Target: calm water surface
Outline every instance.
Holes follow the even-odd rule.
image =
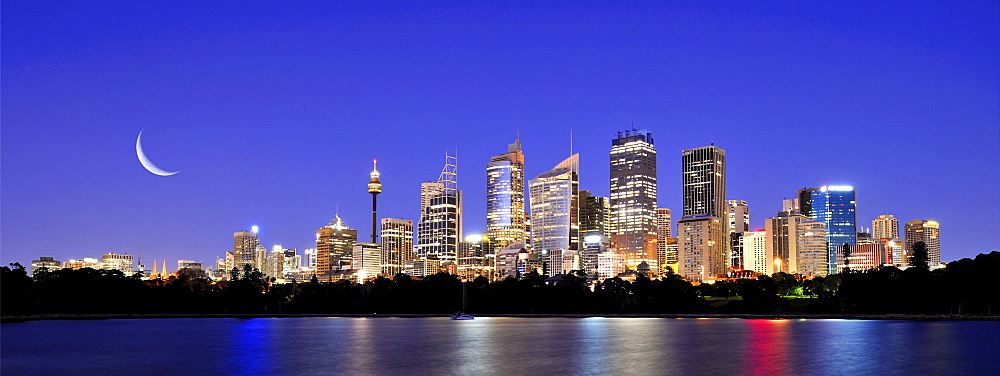
[[[0,324],[0,371],[3,375],[108,374],[151,375],[175,374],[208,375],[326,375],[333,374],[366,375],[515,374],[650,375],[733,374],[764,375],[797,374],[833,375],[856,374],[907,375],[931,374],[1000,375],[1000,322],[939,322],[840,320],[780,320],[617,318],[478,318],[472,321],[455,321],[444,318],[266,318],[262,319],[176,319],[73,321],[44,321]]]

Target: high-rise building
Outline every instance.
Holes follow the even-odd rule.
[[[583,249],[580,253],[581,263],[581,267],[590,280],[598,280],[599,276],[598,271],[599,254],[604,253],[609,251],[610,243],[608,236],[599,234],[592,234],[584,236],[584,245]]]
[[[508,152],[492,157],[486,168],[486,194],[487,238],[494,242],[498,247],[504,247],[508,244],[516,242],[525,242],[527,238],[525,203],[524,159],[519,138],[513,143],[508,145]]]
[[[798,223],[795,229],[796,241],[794,251],[795,259],[795,263],[790,272],[801,274],[807,278],[820,277],[828,275],[828,247],[826,231],[826,224],[822,222],[808,220]]]
[[[373,278],[379,275],[382,270],[381,254],[382,254],[380,245],[376,243],[355,243],[352,249],[352,267],[359,281],[369,278]]]
[[[750,223],[749,210],[747,201],[741,200],[727,200],[727,213],[728,233],[737,233],[750,231]]]
[[[768,236],[766,231],[747,231],[742,233],[741,242],[743,252],[743,270],[750,270],[767,275],[775,274],[778,262],[774,260],[766,245]]]
[[[673,237],[671,238],[665,238],[662,244],[658,244],[658,252],[657,256],[661,274],[666,274],[669,268],[669,272],[676,273],[678,270],[678,251],[679,243],[678,238]]]
[[[872,221],[872,238],[876,240],[900,238],[899,229],[899,221],[892,215],[881,215]]]
[[[796,273],[799,267],[798,252],[798,226],[803,223],[812,220],[800,214],[796,214],[782,211],[778,213],[775,217],[765,219],[765,230],[767,234],[768,241],[766,245],[769,256],[775,264],[774,272]]]
[[[446,162],[437,182],[430,182],[421,184],[421,212],[418,228],[416,253],[416,258],[423,259],[434,255],[440,263],[455,262],[457,258],[457,248],[462,235],[462,192],[457,187],[457,158],[446,154]]]
[[[714,145],[682,150],[683,218],[678,221],[678,272],[690,280],[699,282],[726,276],[731,261],[727,233],[727,223],[723,221],[726,211],[726,177],[725,150]]]
[[[654,270],[658,269],[656,256],[657,230],[656,226],[657,204],[657,181],[656,152],[651,131],[634,129],[618,132],[612,143],[610,154],[610,188],[611,240],[612,246],[625,257],[625,265],[634,271],[640,263],[645,262]]]
[[[905,242],[904,252],[906,257],[903,261],[909,264],[909,259],[913,254],[913,245],[918,242],[924,242],[927,248],[928,258],[928,266],[935,267],[941,263],[940,228],[939,223],[935,221],[923,220],[914,220],[906,223],[904,230]]]
[[[253,268],[258,268],[257,261],[257,249],[260,245],[256,232],[239,231],[234,233],[234,246],[233,251],[227,254],[227,271],[231,271],[234,267],[242,271],[245,265],[249,264]],[[153,272],[156,273],[155,269]]]
[[[477,235],[468,235],[464,241],[459,243],[457,268],[458,276],[464,280],[471,281],[478,277],[482,276],[490,279],[494,278],[495,273],[494,271],[493,258],[497,250],[496,245],[492,240],[485,236]]]
[[[806,188],[799,190],[800,208],[802,214],[826,224],[828,248],[828,273],[833,274],[837,272],[837,247],[847,244],[857,245],[857,232],[855,188],[850,186],[824,186],[819,188]]]
[[[712,279],[726,276],[729,263],[729,255],[725,254],[728,247],[725,243],[725,226],[719,216],[706,216],[698,218],[686,218],[678,221],[678,273],[693,282],[702,282]]]
[[[560,252],[564,250],[579,250],[579,154],[574,154],[557,165],[552,169],[531,180],[529,184],[532,231],[532,245],[535,252],[542,257],[542,263],[550,261],[546,257],[556,251]]]
[[[317,245],[316,251],[317,257],[315,276],[322,282],[332,281],[336,272],[352,269],[353,248],[357,240],[357,231],[348,227],[338,215],[328,226],[317,229],[316,241]]]
[[[591,235],[602,235],[609,238],[611,234],[609,225],[610,209],[608,197],[596,196],[590,191],[584,190],[579,192],[580,196],[580,234],[584,237]]]
[[[383,218],[381,229],[382,273],[389,278],[391,278],[409,267],[412,267],[413,251],[413,222],[409,220],[394,218]]]
[[[690,218],[704,216],[724,216],[726,212],[726,186],[725,149],[712,145],[696,148],[683,150],[682,154],[683,210],[683,218]]]
[[[667,240],[672,238],[672,216],[670,208],[657,208],[656,211],[657,255],[657,263],[660,267],[661,273],[666,261],[669,246]],[[674,253],[672,258],[673,260],[672,264],[676,264],[676,253]]]
[[[131,275],[133,271],[133,255],[116,254],[112,252],[107,254],[102,254],[101,268],[105,270],[118,270],[127,275]]]

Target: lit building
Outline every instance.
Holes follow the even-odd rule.
[[[610,187],[611,241],[613,247],[625,257],[625,265],[634,271],[640,263],[645,262],[654,270],[658,270],[656,255],[657,249],[657,181],[656,152],[651,131],[634,129],[618,132],[612,143],[610,154]]]
[[[227,253],[227,263],[226,267],[227,271],[234,268],[242,270],[244,265],[249,264],[253,268],[258,268],[257,261],[257,250],[260,246],[258,237],[256,232],[239,231],[233,234],[234,240],[234,244],[233,251]],[[154,274],[157,272],[154,270]]]
[[[381,273],[390,278],[400,273],[405,269],[412,265],[413,256],[413,222],[409,220],[394,218],[383,218],[382,221],[381,231],[382,269]]]
[[[291,279],[297,279],[299,280],[304,279],[302,273],[302,259],[301,255],[298,255],[296,249],[282,249],[283,255],[281,268],[283,276],[278,278]]]
[[[877,240],[882,239],[889,239],[900,238],[899,229],[899,222],[893,215],[881,215],[872,221],[872,238]]]
[[[708,216],[699,218],[686,218],[678,221],[678,273],[693,282],[702,282],[712,279],[727,276],[730,259],[726,252],[728,248],[725,239],[725,226],[719,216]]]
[[[316,265],[315,274],[319,281],[324,282],[334,281],[334,272],[352,269],[353,248],[357,240],[357,231],[348,227],[338,215],[335,220],[325,227],[317,229],[316,238],[317,245],[316,252]]]
[[[612,251],[608,251],[597,254],[597,268],[598,280],[602,281],[606,279],[616,277],[617,275],[626,271],[625,259],[625,255]]]
[[[671,210],[667,208],[656,208],[657,256],[657,264],[662,274],[669,251],[668,239],[677,239],[671,238],[672,232],[672,219]],[[671,259],[671,264],[676,264],[676,252],[673,252]],[[676,241],[673,248],[676,250]]]
[[[606,237],[610,237],[610,228],[608,224],[610,216],[610,207],[607,197],[596,196],[590,191],[584,190],[579,192],[581,209],[579,218],[580,224],[580,234],[584,237],[591,235],[602,235]]]
[[[728,233],[738,233],[745,232],[750,230],[750,223],[749,210],[747,201],[741,200],[727,200],[727,213]]]
[[[179,270],[183,269],[196,270],[204,270],[204,267],[202,263],[199,263],[192,260],[188,260],[177,260],[177,269]]]
[[[457,274],[461,279],[470,281],[480,276],[482,276],[492,279],[494,274],[491,255],[493,255],[496,245],[490,238],[479,235],[470,235],[465,238],[465,241],[459,243],[458,251]]]
[[[766,231],[747,231],[742,233],[741,239],[743,258],[743,270],[750,270],[767,275],[771,275],[775,273],[777,264],[781,262],[774,259],[766,246],[768,236]]]
[[[838,270],[866,271],[872,269],[885,265],[886,253],[885,254],[886,247],[882,244],[869,243],[860,245],[848,245],[849,249],[845,249],[844,245],[838,246]]]
[[[540,256],[543,263],[548,262],[548,257],[551,253],[564,250],[577,250],[579,246],[579,177],[578,173],[579,163],[579,154],[574,154],[548,171],[531,180],[529,184],[532,230],[531,234],[533,250]]]
[[[665,238],[662,243],[658,244],[658,251],[657,256],[661,274],[666,274],[668,267],[671,272],[676,273],[678,269],[678,238]]]
[[[83,258],[81,259],[71,259],[65,262],[63,265],[64,268],[69,268],[75,270],[84,268],[99,269],[101,268],[101,263],[98,259],[94,258]]]
[[[683,217],[678,222],[678,273],[692,281],[700,282],[726,276],[731,261],[727,233],[727,224],[722,220],[726,212],[726,177],[725,150],[714,145],[682,150]]]
[[[430,182],[421,184],[421,214],[418,224],[416,254],[416,259],[424,259],[433,255],[441,262],[455,262],[457,258],[457,247],[462,235],[462,193],[457,187],[457,158],[446,155],[446,162],[437,182]]]
[[[435,254],[431,254],[426,257],[415,259],[412,270],[413,272],[413,276],[420,277],[428,276],[436,274],[441,271],[442,265],[442,261]]]
[[[60,269],[62,265],[62,262],[56,260],[52,257],[45,257],[43,256],[38,259],[31,262],[31,273],[35,273],[35,271],[45,268],[49,271],[54,271]]]
[[[785,212],[780,212],[774,217],[765,219],[765,229],[768,238],[767,249],[772,261],[776,263],[776,267],[775,272],[796,273],[799,267],[798,252],[798,226],[803,223],[812,220],[804,215]]]
[[[373,170],[370,174],[370,180],[367,186],[368,187],[368,191],[372,196],[372,218],[371,235],[372,243],[378,243],[378,230],[377,207],[377,197],[382,191],[382,185],[380,181],[380,174],[377,170],[377,160],[373,160]]]
[[[908,261],[904,257],[904,242],[898,238],[889,239],[883,238],[879,239],[885,248],[886,258],[886,265],[893,265],[899,267],[908,265]]]
[[[352,268],[358,277],[359,281],[363,281],[364,279],[377,277],[382,270],[382,263],[381,259],[382,255],[381,246],[376,243],[355,243],[352,250]]]
[[[284,279],[285,251],[281,245],[274,245],[271,252],[265,256],[260,268],[261,273],[268,277],[279,279]]]
[[[304,250],[305,258],[306,262],[305,263],[305,268],[312,268],[314,271],[318,263],[317,257],[317,250],[314,248],[309,248]]]
[[[799,190],[800,207],[802,214],[826,224],[828,248],[828,272],[832,274],[837,272],[837,247],[844,244],[857,245],[857,237],[855,188],[850,186],[825,186],[818,188],[812,188]]]
[[[584,237],[584,245],[583,249],[580,253],[581,268],[586,274],[590,280],[598,280],[598,255],[602,253],[609,252],[610,242],[609,238],[605,235],[597,234],[592,234]]]
[[[729,233],[729,241],[730,269],[734,271],[744,270],[743,234],[742,231],[738,233]]]
[[[906,257],[903,262],[909,263],[909,259],[913,254],[913,245],[918,242],[924,242],[927,248],[928,258],[928,265],[932,267],[937,267],[941,262],[940,229],[939,223],[935,221],[918,220],[914,220],[906,223],[904,228],[905,244],[904,252]]]
[[[507,153],[492,157],[486,168],[486,196],[487,238],[491,239],[498,247],[504,247],[508,244],[516,242],[525,242],[527,238],[525,203],[524,158],[521,148],[520,140],[518,138],[513,144],[509,144]]]
[[[796,238],[796,242],[794,246],[795,262],[795,266],[791,268],[791,272],[803,275],[807,278],[820,277],[827,276],[829,271],[828,264],[828,247],[826,231],[826,224],[818,221],[802,221],[797,224],[795,230]]]
[[[105,270],[118,270],[126,274],[131,274],[133,271],[133,255],[127,255],[112,253],[102,255],[101,268]]]

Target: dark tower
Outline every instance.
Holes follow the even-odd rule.
[[[382,187],[379,177],[380,175],[377,169],[377,160],[373,160],[373,170],[370,175],[370,181],[368,185],[368,192],[372,194],[373,201],[372,202],[372,230],[371,235],[372,239],[372,243],[378,243],[377,238],[378,237],[377,232],[377,195],[381,193]]]

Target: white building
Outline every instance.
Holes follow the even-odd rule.
[[[602,281],[608,278],[613,278],[626,271],[625,260],[625,256],[612,251],[608,251],[597,254],[597,267],[598,281]]]

